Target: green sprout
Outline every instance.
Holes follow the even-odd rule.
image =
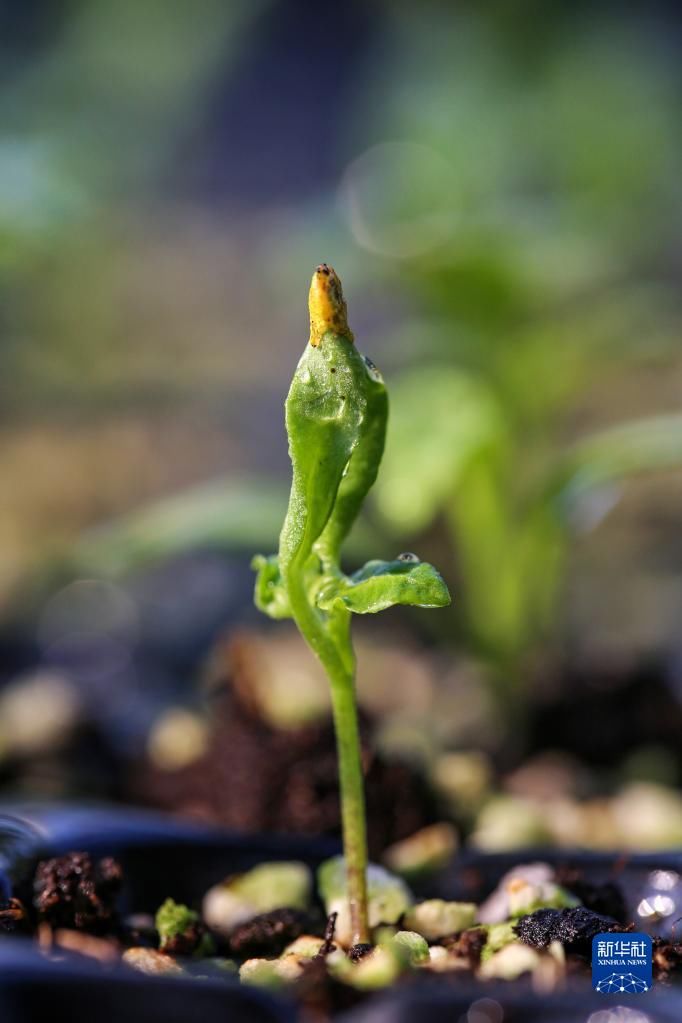
[[[171,898],[167,898],[157,911],[155,918],[155,925],[159,935],[160,950],[166,952],[171,951],[177,954],[190,954],[197,958],[212,955],[215,951],[213,939],[201,929],[199,913],[190,909],[186,905],[176,902]]]
[[[177,903],[172,898],[167,898],[156,913],[155,922],[161,944],[165,944],[182,934],[190,927],[195,925],[199,920],[199,914],[189,909],[186,905]]]
[[[368,941],[366,820],[355,686],[355,660],[350,633],[351,614],[373,613],[398,604],[440,608],[450,603],[449,591],[436,569],[408,553],[389,561],[372,560],[350,577],[340,567],[341,547],[375,479],[384,449],[388,409],[387,393],[382,377],[372,362],[357,351],[348,323],[340,281],[333,269],[322,263],[313,274],[309,298],[311,337],[296,369],[284,408],[293,476],[288,509],[280,537],[279,555],[269,557],[257,556],[253,564],[258,571],[255,592],[256,606],[275,619],[293,618],[302,635],[322,663],[329,678],[338,752],[343,837],[351,929],[355,943]]]

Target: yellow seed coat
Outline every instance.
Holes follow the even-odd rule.
[[[320,264],[313,273],[309,295],[310,331],[310,344],[314,347],[318,347],[324,334],[328,331],[345,336],[352,342],[355,337],[348,327],[346,302],[343,297],[341,282],[334,270],[326,264]]]

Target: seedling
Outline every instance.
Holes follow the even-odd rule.
[[[351,930],[355,942],[368,942],[366,824],[355,684],[355,661],[350,632],[351,614],[374,613],[397,604],[442,608],[450,602],[449,591],[437,570],[412,554],[402,554],[392,561],[373,560],[349,577],[340,568],[341,547],[375,479],[384,449],[388,404],[383,378],[372,362],[356,350],[338,275],[324,263],[313,274],[309,297],[310,339],[296,369],[284,408],[293,476],[288,509],[280,537],[279,555],[253,559],[258,573],[255,591],[256,606],[275,619],[293,618],[302,635],[322,663],[329,679],[338,753],[343,836]]]

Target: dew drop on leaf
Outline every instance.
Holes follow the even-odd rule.
[[[364,354],[362,357],[369,376],[374,381],[380,383],[384,381],[381,373],[371,359]]]
[[[403,552],[398,555],[396,560],[404,562],[418,563],[420,559],[417,555],[411,552]]]

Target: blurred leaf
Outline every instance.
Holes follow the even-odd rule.
[[[194,549],[205,548],[250,551],[275,547],[288,501],[288,486],[263,479],[242,478],[216,481],[157,502],[116,521],[88,532],[73,550],[72,555],[82,568],[108,575],[121,575],[146,562],[175,556]],[[360,520],[349,536],[348,551],[351,557],[361,558],[376,540],[367,523]]]
[[[553,477],[549,488],[558,490],[569,500],[595,487],[632,475],[682,466],[682,415],[671,414],[644,418],[615,426],[582,440],[570,450]]]
[[[77,561],[90,569],[113,575],[124,573],[147,561],[170,557],[201,547],[247,550],[275,545],[287,501],[288,492],[286,486],[260,480],[240,479],[215,482],[160,501],[112,523],[88,532],[75,549],[74,554]]]
[[[432,565],[418,561],[412,554],[392,561],[373,560],[348,579],[335,581],[319,594],[317,604],[323,610],[330,610],[338,600],[349,610],[358,614],[375,613],[396,605],[403,605],[434,608],[447,606],[451,600],[447,586],[438,572]]]
[[[517,654],[545,628],[551,616],[562,567],[565,535],[551,503],[541,501],[518,506],[512,501],[506,484],[491,461],[482,454],[470,462],[460,481],[460,487],[447,510],[457,542],[458,563],[466,584],[463,591],[464,605],[469,628],[478,645],[497,657],[508,658]]]
[[[487,388],[473,377],[449,366],[429,366],[410,371],[391,383],[391,402],[387,442],[382,468],[375,486],[375,497],[383,518],[402,533],[414,533],[428,525],[448,502],[468,461],[486,446],[496,446],[504,442],[504,427],[500,410]]]

